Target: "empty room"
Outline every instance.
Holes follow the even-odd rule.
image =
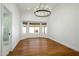
[[[79,28],[79,3],[0,3],[0,56],[79,56],[79,30],[78,32]]]

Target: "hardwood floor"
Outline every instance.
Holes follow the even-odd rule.
[[[14,50],[7,55],[10,56],[79,56],[79,52],[75,51],[74,50],[67,47],[63,45],[61,45],[61,44],[49,39],[43,38],[28,38],[30,39],[25,39],[20,41]]]

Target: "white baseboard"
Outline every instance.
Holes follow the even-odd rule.
[[[57,40],[55,40],[57,39],[50,36],[48,38],[55,41],[59,43],[72,49],[78,52],[79,52],[79,48],[76,48],[70,45],[67,45],[62,42],[61,42]]]

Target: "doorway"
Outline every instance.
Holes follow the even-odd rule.
[[[12,16],[11,18],[11,13],[3,4],[2,6],[2,55],[7,55],[11,50],[11,33],[12,35],[11,30],[12,26],[10,25],[12,24],[11,21]]]

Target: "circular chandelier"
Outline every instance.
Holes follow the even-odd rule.
[[[44,4],[40,4],[40,6],[36,8],[35,9],[34,14],[39,17],[45,17],[50,16],[51,12],[51,10],[48,6]]]

